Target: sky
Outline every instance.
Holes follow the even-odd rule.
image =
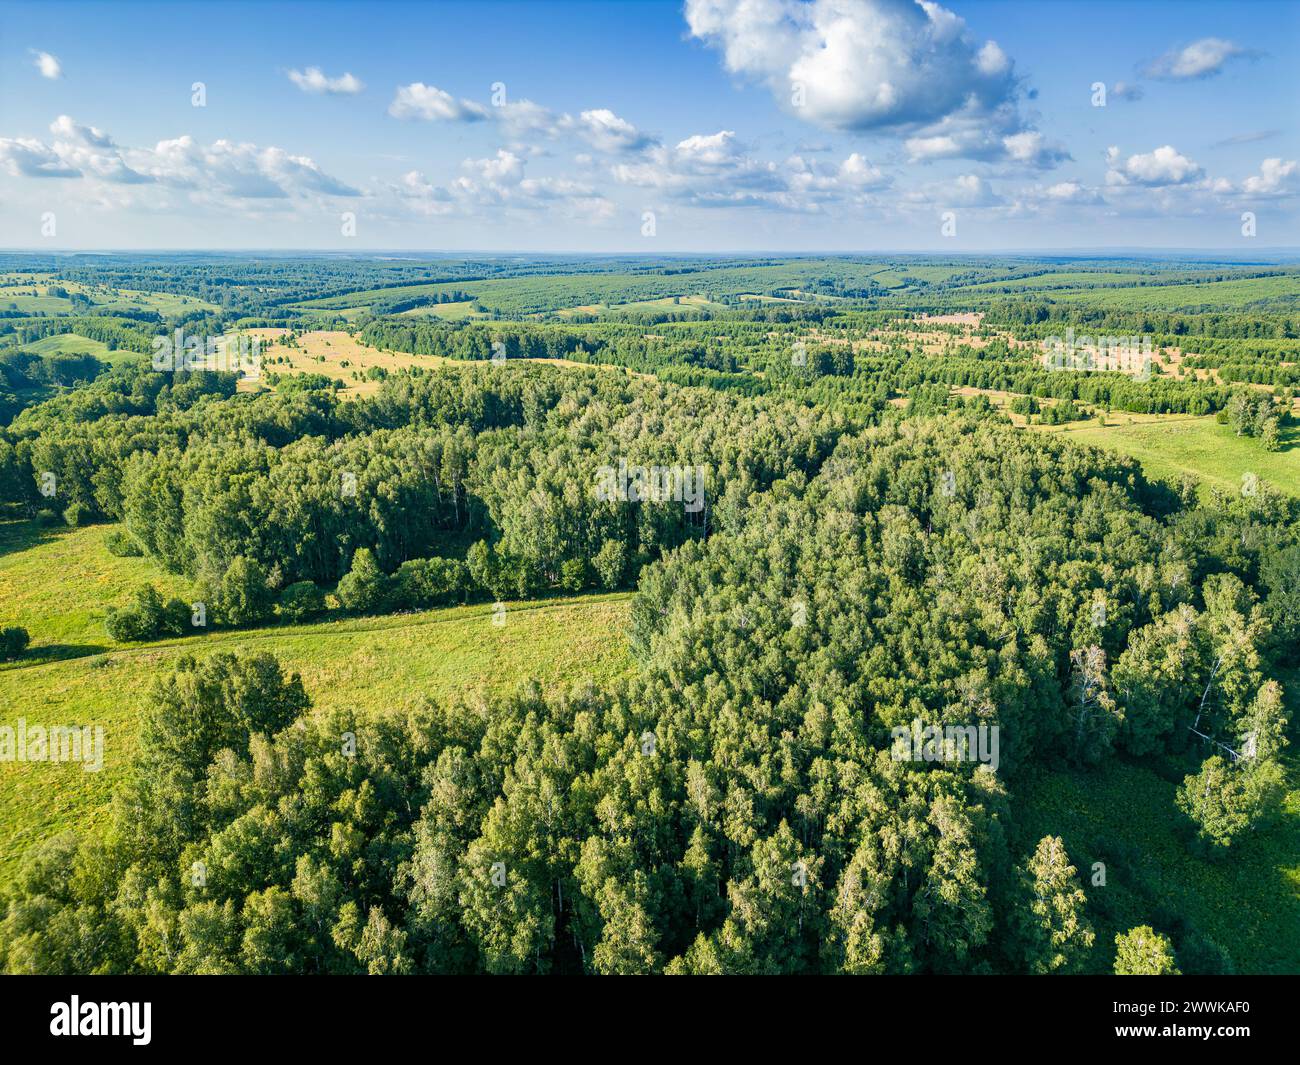
[[[0,247],[46,250],[207,249],[622,252],[1110,250],[1123,248],[1210,249],[1247,255],[1300,246],[1300,4],[1282,0],[1180,2],[1033,0],[611,0],[506,2],[84,3],[0,3]]]

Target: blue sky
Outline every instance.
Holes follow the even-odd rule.
[[[919,5],[912,0],[724,0],[503,3],[70,3],[6,4],[0,34],[0,246],[47,248],[211,248],[631,251],[1072,249],[1118,247],[1217,248],[1248,254],[1300,244],[1297,44],[1300,4],[968,1]]]

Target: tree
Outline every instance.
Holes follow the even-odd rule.
[[[354,554],[350,570],[339,582],[336,592],[340,602],[345,609],[359,613],[371,613],[381,611],[389,598],[389,579],[379,567],[370,548],[360,548]]]
[[[1013,917],[1019,950],[1019,964],[1024,971],[1036,974],[1073,972],[1077,970],[1094,943],[1095,935],[1085,914],[1086,898],[1075,869],[1070,863],[1063,842],[1059,837],[1048,836],[1041,839],[1026,868],[1020,872],[1022,902]]]
[[[1155,932],[1151,926],[1138,926],[1125,933],[1118,934],[1115,938],[1117,953],[1113,971],[1117,975],[1181,975],[1176,963],[1171,941],[1165,936]]]
[[[1280,809],[1286,791],[1284,772],[1276,759],[1266,757],[1240,758],[1231,763],[1217,754],[1205,760],[1199,773],[1187,776],[1177,792],[1177,805],[1197,826],[1199,840],[1217,852],[1225,851],[1244,833],[1268,822]]]
[[[621,586],[626,568],[626,545],[623,540],[609,539],[604,542],[593,560],[593,564],[602,587],[608,590],[612,590]]]
[[[273,615],[275,603],[274,594],[268,583],[267,573],[255,560],[236,555],[222,578],[218,589],[217,608],[222,620],[234,626],[252,625],[266,620]]]

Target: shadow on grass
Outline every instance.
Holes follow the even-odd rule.
[[[46,523],[38,519],[18,519],[5,516],[0,507],[0,556],[15,554],[41,546],[59,538],[72,530],[61,522]]]
[[[106,645],[96,644],[72,644],[43,644],[28,649],[21,658],[11,662],[0,663],[0,673],[61,661],[84,658],[105,653],[114,649]]]

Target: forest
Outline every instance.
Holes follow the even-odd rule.
[[[1179,859],[1226,881],[1293,830],[1295,685],[1300,672],[1300,490],[1264,473],[1225,491],[1189,458],[1175,477],[1118,450],[1070,439],[1077,426],[1192,425],[1261,464],[1295,462],[1294,348],[1300,341],[1293,269],[1204,262],[909,258],[428,260],[137,256],[4,257],[8,287],[86,293],[65,311],[16,313],[0,319],[1,590],[25,544],[102,529],[104,550],[86,565],[152,575],[93,608],[104,649],[79,653],[46,617],[0,595],[0,682],[56,669],[144,671],[128,757],[90,823],[22,840],[0,880],[0,966],[9,973],[1020,973],[1225,974],[1259,967],[1243,946],[1197,912],[1160,904],[1150,863],[1099,831],[1082,837],[1041,797],[1052,782],[1140,772],[1168,785],[1150,815],[1170,824]],[[623,595],[625,630],[603,635],[630,663],[622,674],[428,695],[412,680],[401,702],[338,704],[287,660],[292,633],[472,609],[483,636],[531,605]],[[262,376],[150,366],[152,339],[175,329],[264,340]],[[1156,355],[1149,374],[1052,368],[1039,345],[1066,328],[1149,338]],[[204,302],[119,313],[129,291]],[[1206,310],[1199,291],[1220,283],[1259,288]],[[1150,288],[1163,293],[1152,311],[1110,297]],[[56,346],[72,336],[102,346],[79,354]]]

